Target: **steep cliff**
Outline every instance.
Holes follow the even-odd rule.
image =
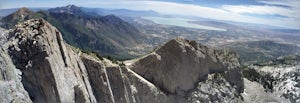
[[[161,91],[153,84],[126,67],[117,65],[106,59],[101,60],[94,56],[88,55],[82,55],[81,57],[87,69],[93,90],[96,98],[98,102],[103,103],[113,103],[111,102],[118,103],[166,103],[167,101],[167,96]]]
[[[30,99],[34,102],[88,102],[94,102],[95,100],[92,94],[91,88],[89,83],[85,67],[78,56],[74,53],[68,45],[64,44],[63,40],[59,31],[49,23],[42,19],[33,19],[25,22],[21,24],[17,25],[15,29],[11,31],[8,38],[11,43],[8,48],[8,52],[12,59],[14,64],[17,69],[21,70],[22,74],[22,83],[25,89],[29,93]]]
[[[0,52],[0,68],[1,66],[0,85],[1,89],[0,94],[0,102],[27,102],[42,103],[46,102],[51,103],[144,103],[174,103],[197,102],[241,102],[240,93],[244,91],[243,80],[241,74],[239,61],[235,54],[226,50],[214,50],[202,45],[198,44],[194,41],[190,41],[179,38],[172,40],[152,53],[143,57],[128,61],[114,63],[107,59],[94,54],[87,54],[65,43],[59,31],[53,26],[43,19],[31,19],[18,25],[8,33],[4,35]]]

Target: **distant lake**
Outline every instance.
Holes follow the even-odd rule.
[[[211,30],[222,31],[226,31],[226,29],[218,28],[209,26],[201,25],[197,24],[189,23],[189,21],[193,21],[195,20],[180,18],[172,18],[156,17],[143,17],[143,19],[151,20],[156,23],[159,24],[168,25],[175,26],[184,27],[191,28],[200,29]]]

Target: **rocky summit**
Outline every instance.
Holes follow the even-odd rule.
[[[137,60],[132,63],[131,64],[129,60],[129,67],[134,71],[146,79],[153,83],[171,98],[171,102],[203,102],[216,101],[221,102],[227,100],[233,102],[238,102],[238,97],[239,93],[243,92],[243,81],[242,79],[239,61],[235,54],[229,51],[225,50],[214,50],[200,44],[198,44],[194,41],[189,41],[181,38],[177,38],[170,41],[150,54]],[[218,83],[212,83],[218,80]],[[210,89],[216,92],[209,91]],[[232,96],[236,94],[237,97]],[[232,92],[224,91],[228,90]]]
[[[65,43],[60,32],[53,26],[44,19],[32,19],[19,24],[8,32],[3,31],[1,36],[0,65],[1,70],[0,81],[0,103],[32,103],[109,103],[198,103],[221,102],[237,103],[244,102],[250,102],[248,96],[244,96],[244,80],[242,76],[242,70],[238,58],[235,53],[228,50],[215,50],[203,45],[182,38],[178,38],[171,40],[164,45],[156,49],[151,53],[142,57],[131,60],[123,61],[112,61],[92,53],[85,53],[80,50]],[[294,95],[285,95],[292,97]]]

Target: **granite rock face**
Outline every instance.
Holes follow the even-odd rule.
[[[89,76],[94,93],[97,100],[97,102],[102,103],[166,103],[167,101],[167,96],[154,85],[126,67],[117,65],[106,59],[102,60],[99,60],[98,58],[88,55],[82,55],[81,57],[85,65],[86,65]]]
[[[31,19],[18,25],[3,37],[0,53],[0,68],[1,66],[0,85],[1,89],[0,94],[0,102],[54,103],[151,103],[176,103],[199,102],[240,102],[240,93],[242,93],[244,88],[238,59],[235,54],[225,50],[214,50],[193,41],[190,41],[179,38],[172,40],[152,53],[143,57],[132,60],[122,62],[114,63],[106,58],[102,58],[94,54],[87,54],[65,43],[61,36],[61,33],[53,26],[43,19]]]
[[[75,54],[68,45],[64,44],[62,37],[59,31],[49,23],[42,19],[33,19],[25,22],[16,26],[16,28],[10,33],[8,38],[11,43],[8,48],[8,52],[12,59],[14,64],[17,69],[21,70],[22,74],[22,82],[25,89],[28,93],[30,95],[30,99],[34,102],[83,102],[94,102],[95,98],[93,97],[90,85],[86,85],[89,83],[85,67],[78,56],[75,55]]]
[[[106,70],[104,66],[103,62],[100,61],[95,58],[89,56],[85,54],[83,54],[82,57],[81,57],[84,64],[86,66],[89,79],[89,80],[91,84],[92,89],[97,101],[101,103],[113,103],[114,101],[114,100],[110,84],[108,78]]]

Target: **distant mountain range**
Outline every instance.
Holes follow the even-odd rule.
[[[46,10],[51,9],[52,12],[61,12],[56,10],[61,10],[63,11],[68,9],[66,7],[75,7],[87,13],[93,13],[99,15],[114,15],[121,16],[134,17],[151,16],[161,16],[163,15],[151,10],[145,11],[141,10],[137,10],[121,9],[113,9],[97,8],[79,7],[75,5],[68,5],[65,7],[49,8],[42,7],[40,8],[27,8],[35,12],[43,10]],[[0,18],[1,16],[3,17],[8,15],[12,13],[17,11],[20,8],[12,8],[10,9],[0,9]]]
[[[101,16],[96,13],[87,12],[82,10],[82,8],[74,5],[69,5],[67,6],[48,9],[47,11],[42,11],[34,12],[26,8],[22,8],[11,14],[1,19],[2,24],[1,27],[8,29],[13,27],[16,24],[25,20],[36,18],[43,18],[48,21],[56,27],[61,31],[65,40],[70,44],[85,50],[97,52],[105,55],[122,58],[132,58],[133,56],[128,53],[129,49],[134,47],[138,45],[140,40],[146,36],[133,26],[114,15]]]
[[[160,16],[162,15],[156,12],[151,10],[147,11],[140,11],[125,9],[111,9],[95,8],[88,8],[82,7],[82,10],[86,12],[92,12],[96,13],[100,15],[111,15],[111,14],[119,16],[134,17],[138,17],[153,16]]]

